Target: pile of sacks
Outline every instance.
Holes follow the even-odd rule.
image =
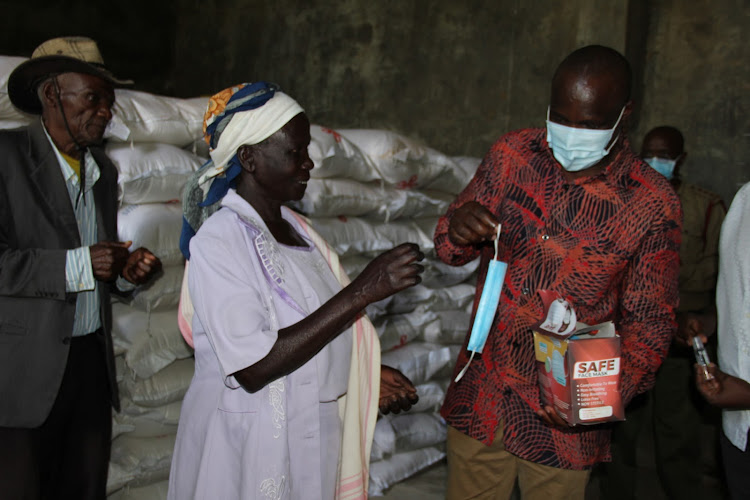
[[[352,279],[378,254],[405,242],[417,243],[425,254],[423,283],[367,308],[380,336],[383,363],[398,368],[417,385],[421,401],[408,413],[381,417],[377,422],[371,458],[370,496],[381,495],[385,489],[444,458],[445,425],[438,414],[460,346],[468,330],[477,262],[461,267],[450,267],[436,259],[432,239],[438,218],[474,174],[480,159],[448,157],[405,136],[383,130],[334,130],[312,124],[309,153],[315,164],[305,197],[293,207],[308,216],[315,227],[341,255],[341,261]],[[182,338],[177,327],[177,309],[184,263],[178,247],[182,216],[181,196],[186,180],[207,158],[201,127],[208,98],[178,99],[118,88],[113,118],[107,130],[107,153],[119,170],[118,239],[133,241],[132,249],[144,245],[163,261],[165,271],[147,287],[140,288],[128,301],[113,303],[113,333],[123,412],[113,416],[113,441],[108,486],[109,499],[164,499],[182,400],[195,370],[191,351]],[[17,112],[7,99],[7,76],[24,58],[0,57],[0,129],[27,125],[34,118]]]
[[[400,369],[417,387],[421,401],[408,413],[381,417],[377,422],[372,450],[369,495],[378,497],[389,487],[444,458],[445,424],[438,414],[458,352],[468,330],[475,289],[476,262],[460,267],[447,266],[436,258],[432,236],[438,219],[476,171],[480,159],[448,157],[405,136],[385,130],[334,130],[312,125],[309,153],[315,164],[305,196],[295,207],[310,217],[313,225],[341,256],[341,263],[352,278],[378,254],[405,242],[417,243],[425,254],[423,283],[369,307],[367,311],[379,334],[382,352],[382,363]]]
[[[194,366],[192,351],[184,341],[178,329],[177,312],[185,261],[179,249],[182,215],[181,197],[186,181],[206,160],[194,153],[194,140],[202,135],[202,117],[207,105],[207,98],[177,99],[118,88],[113,116],[106,133],[108,139],[106,150],[119,172],[118,193],[120,204],[118,215],[118,236],[120,241],[133,241],[132,249],[142,246],[150,249],[163,263],[163,272],[147,286],[141,287],[126,301],[113,304],[113,337],[118,363],[118,380],[121,392],[122,411],[113,417],[113,439],[107,493],[117,500],[165,498],[168,478],[182,400],[193,376]]]

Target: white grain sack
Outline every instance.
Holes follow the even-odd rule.
[[[120,241],[132,241],[131,251],[141,247],[147,248],[159,258],[164,266],[168,266],[178,264],[182,265],[184,258],[179,248],[179,244],[183,220],[181,203],[152,203],[136,205],[124,205],[118,212],[118,237]]]
[[[445,457],[444,446],[436,446],[394,454],[389,459],[370,463],[370,480],[368,490],[369,496],[382,496],[387,488],[411,476]]]
[[[8,96],[8,90],[7,85],[9,76],[18,65],[27,60],[25,57],[5,56],[0,56],[0,128],[4,129],[9,128],[14,128],[27,125],[37,118],[22,112],[12,105]]]
[[[156,95],[145,92],[126,89],[115,89],[116,99],[113,109],[113,116],[104,135],[112,141],[129,142],[155,142],[169,144],[180,147],[185,147],[201,136],[203,119],[208,103],[208,97],[185,99]]]
[[[107,495],[128,485],[132,487],[151,484],[168,478],[176,435],[171,433],[163,436],[148,438],[139,438],[122,435],[113,440],[109,469],[107,489]]]
[[[184,264],[165,266],[161,273],[152,281],[147,284],[136,289],[132,296],[131,306],[143,311],[162,311],[172,309],[176,309],[178,305],[184,271]]]
[[[412,138],[393,132],[385,130],[355,129],[343,129],[337,131],[357,146],[374,164],[382,179],[387,183],[402,189],[433,189],[455,194],[463,188],[463,176],[456,174],[461,170],[452,159]]]
[[[310,130],[311,142],[308,148],[308,152],[316,167],[311,172],[311,176],[315,178],[342,178],[351,179],[361,182],[366,182],[377,180],[381,178],[370,159],[363,154],[358,147],[332,129],[312,124]]]
[[[125,377],[122,384],[123,395],[129,398],[134,404],[144,407],[158,407],[181,400],[186,392],[194,374],[194,359],[185,359],[176,361],[151,377],[144,379],[137,377]]]
[[[204,163],[204,159],[173,145],[161,143],[146,143],[126,144],[111,142],[106,147],[106,152],[118,170],[118,191],[121,204],[133,204],[180,201],[185,184],[191,175]]]

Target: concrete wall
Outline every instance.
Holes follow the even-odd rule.
[[[211,94],[236,82],[263,79],[275,81],[304,105],[312,121],[333,127],[388,128],[419,138],[429,145],[450,154],[482,156],[500,134],[516,128],[543,125],[551,75],[558,62],[574,48],[591,43],[607,44],[625,53],[634,65],[636,109],[632,142],[637,147],[645,130],[661,123],[682,127],[690,154],[684,176],[719,192],[729,201],[740,183],[749,181],[750,127],[747,116],[750,47],[743,32],[750,27],[750,11],[745,0],[608,0],[511,0],[451,2],[438,0],[274,0],[176,0],[170,3],[133,0],[103,4],[89,0],[70,0],[55,3],[32,0],[23,2],[0,1],[0,53],[26,55],[41,41],[52,36],[71,33],[87,34],[100,40],[107,62],[119,73],[136,79],[138,89],[184,97]]]
[[[544,125],[550,76],[560,59],[574,48],[594,41],[625,49],[625,22],[608,27],[598,23],[599,16],[624,20],[628,2],[621,0],[608,1],[603,12],[581,2],[507,0],[503,2],[459,2],[384,0],[377,2],[346,0],[311,2],[279,0],[271,10],[265,2],[250,0],[225,0],[220,7],[193,0],[184,0],[178,35],[178,54],[195,56],[204,75],[195,75],[195,67],[184,65],[178,69],[177,89],[184,94],[217,90],[237,81],[260,79],[274,80],[304,105],[313,121],[334,127],[388,128],[421,138],[433,147],[452,154],[483,155],[494,140],[505,131],[520,127]]]
[[[519,127],[543,126],[551,74],[560,60],[573,49],[593,42],[611,46],[626,54],[634,66],[636,111],[631,136],[634,147],[639,147],[642,135],[652,126],[671,123],[683,129],[690,153],[683,171],[685,178],[717,191],[729,202],[740,183],[750,180],[747,157],[750,152],[750,124],[747,117],[750,48],[742,33],[750,24],[747,0],[695,0],[688,5],[680,0],[612,0],[604,3],[587,0],[517,0],[458,2],[415,0],[325,0],[317,1],[279,0],[271,4],[256,0],[226,0],[218,3],[182,0],[177,29],[175,88],[179,94],[211,93],[239,81],[266,79],[275,81],[304,104],[312,121],[334,127],[387,128],[419,138],[448,154],[482,156],[500,134]]]
[[[688,9],[681,0],[660,0],[650,3],[651,8],[645,64],[643,104],[640,121],[633,137],[640,138],[652,127],[664,124],[674,125],[681,129],[685,137],[688,156],[683,170],[684,178],[710,188],[721,194],[728,204],[741,184],[750,181],[750,118],[750,44],[748,34],[750,27],[750,5],[747,0],[690,0]]]
[[[35,47],[45,40],[59,36],[72,35],[88,36],[97,40],[105,61],[115,74],[135,80],[137,89],[166,94],[172,93],[171,72],[176,62],[173,58],[176,20],[174,8],[170,3],[150,0],[133,0],[110,2],[87,0],[0,0],[0,55],[30,56]]]

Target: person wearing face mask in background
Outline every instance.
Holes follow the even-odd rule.
[[[617,424],[613,431],[613,461],[602,469],[601,488],[603,497],[617,499],[636,499],[638,435],[652,427],[656,467],[662,487],[669,498],[702,498],[704,494],[700,456],[705,456],[706,443],[700,439],[702,422],[701,402],[693,383],[695,358],[691,345],[692,337],[698,335],[705,341],[716,329],[715,291],[718,271],[718,249],[721,227],[726,214],[726,208],[720,196],[695,185],[682,181],[679,174],[686,157],[683,135],[676,127],[660,126],[649,131],[643,139],[640,156],[644,161],[669,180],[679,197],[683,212],[683,221],[679,281],[680,304],[677,310],[678,330],[671,344],[668,356],[658,371],[655,387],[632,402],[626,410],[626,421]]]
[[[543,304],[537,290],[555,290],[574,307],[579,321],[592,324],[612,319],[622,340],[621,393],[624,404],[650,387],[677,327],[675,317],[681,220],[679,200],[667,180],[631,153],[626,128],[630,111],[631,69],[625,58],[612,48],[588,45],[566,56],[553,75],[549,108],[539,112],[548,116],[547,128],[517,130],[500,138],[485,157],[471,182],[438,221],[434,239],[439,258],[452,265],[461,265],[480,257],[477,298],[481,296],[498,224],[502,224],[497,259],[508,264],[499,304],[483,352],[473,361],[460,380],[450,385],[441,413],[448,423],[448,499],[509,498],[517,481],[523,499],[583,498],[592,466],[610,458],[610,431],[607,425],[569,427],[552,408],[541,404],[531,326],[543,317]],[[468,363],[466,348],[460,353],[454,376]]]

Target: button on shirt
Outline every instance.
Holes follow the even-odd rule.
[[[545,129],[527,129],[506,134],[490,150],[472,180],[437,223],[434,246],[440,259],[452,265],[462,265],[481,256],[476,297],[480,297],[493,245],[480,247],[455,245],[447,236],[452,213],[465,202],[476,201],[491,211],[502,224],[498,257],[509,264],[498,310],[480,361],[474,360],[463,378],[450,386],[441,412],[450,426],[475,439],[490,444],[501,421],[506,450],[524,460],[564,469],[586,469],[609,456],[609,428],[602,426],[579,426],[561,431],[546,424],[536,415],[540,399],[531,325],[542,318],[543,306],[537,290],[547,289],[559,292],[573,304],[580,321],[590,324],[613,320],[622,339],[622,377],[621,392],[624,402],[653,385],[655,372],[665,355],[676,326],[674,315],[678,300],[678,252],[681,229],[681,215],[678,197],[667,181],[633,154],[626,140],[603,173],[567,182],[546,141]],[[456,371],[464,366],[468,359],[464,348],[459,355]]]
[[[78,176],[65,159],[47,134],[48,138],[57,157],[75,215],[82,247],[67,251],[65,275],[67,292],[77,293],[76,311],[72,336],[80,336],[95,332],[101,325],[99,311],[100,301],[97,282],[94,278],[89,247],[98,241],[96,214],[93,187],[100,176],[100,170],[89,151],[84,154],[84,169],[85,182],[84,191],[79,199],[80,182]]]
[[[734,198],[721,230],[720,247],[720,265],[716,296],[718,315],[718,350],[719,366],[721,370],[731,375],[750,382],[750,250],[750,183],[743,186]],[[747,434],[750,427],[750,410],[723,410],[723,431],[731,443],[742,451],[747,449]]]

